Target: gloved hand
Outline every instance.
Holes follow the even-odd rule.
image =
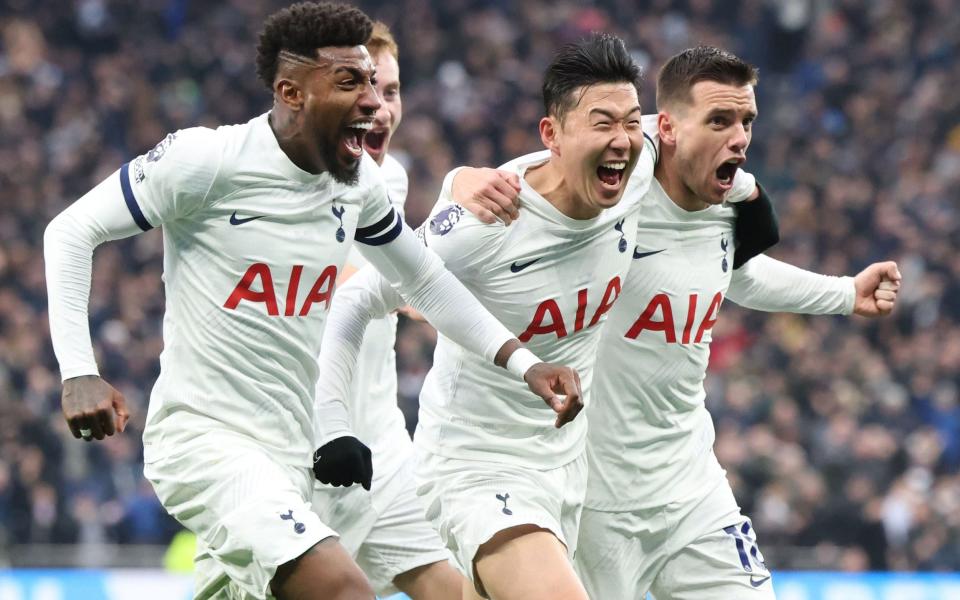
[[[366,491],[371,489],[372,473],[372,461],[370,449],[356,438],[352,436],[343,436],[326,443],[315,451],[313,459],[313,472],[318,481],[335,486],[349,486],[355,483],[360,483]]]

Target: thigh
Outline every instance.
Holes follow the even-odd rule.
[[[396,496],[379,504],[387,506],[377,517],[362,542],[356,555],[356,560],[368,577],[377,593],[384,597],[399,591],[394,584],[394,579],[401,575],[437,562],[447,563],[452,557],[432,525],[426,519],[422,502],[416,495],[410,466],[405,466],[394,476],[403,479],[404,486],[390,488]]]
[[[613,512],[599,511],[584,508],[581,520],[579,544],[574,565],[590,597],[598,599],[611,598],[626,600],[644,600],[656,574],[666,561],[666,524],[661,511],[657,509]]]
[[[651,590],[658,600],[726,600],[731,598],[765,600],[775,600],[770,571],[766,567],[749,519],[741,516],[739,521],[719,529],[707,532],[672,555],[666,563],[654,581]]]
[[[276,463],[265,451],[249,444],[234,444],[230,436],[203,435],[187,444],[182,445],[174,455],[145,464],[144,473],[151,482],[164,508],[197,536],[203,559],[201,581],[208,589],[196,590],[198,597],[221,597],[215,594],[225,581],[250,598],[266,598],[277,567],[298,557],[320,541],[336,534],[312,512],[306,498],[310,488],[312,475],[308,469]]]
[[[314,482],[311,505],[312,510],[317,514],[320,520],[339,534],[341,544],[355,560],[361,547],[376,523],[378,516],[371,503],[371,493],[356,484],[348,487],[335,487]]]
[[[588,600],[587,594],[570,563],[566,548],[553,533],[532,525],[522,525],[500,531],[481,546],[476,557],[475,570],[477,575],[476,590],[494,600]]]
[[[475,579],[474,560],[480,547],[500,532],[521,526],[528,526],[550,533],[559,543],[565,554],[574,551],[585,483],[582,479],[584,468],[579,460],[560,468],[544,471],[488,462],[452,459],[421,453],[418,459],[417,474],[417,494],[423,501],[427,517],[455,558],[461,571],[471,579]],[[565,559],[568,567],[572,570],[569,560]]]

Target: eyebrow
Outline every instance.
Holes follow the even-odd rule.
[[[376,69],[365,70],[361,67],[345,65],[339,65],[334,70],[335,75],[345,71],[355,77],[362,78],[373,78],[376,74]]]
[[[736,114],[738,110],[731,108],[714,108],[708,113],[707,118],[717,115],[725,115],[727,116]],[[752,111],[747,111],[745,116],[752,119],[756,119],[759,113]]]
[[[593,116],[594,113],[598,113],[611,119],[616,120],[618,117],[611,112],[605,109],[599,108],[594,108],[589,111],[588,116]],[[628,116],[635,112],[640,112],[641,110],[640,106],[636,104],[631,110],[627,112],[625,116]]]

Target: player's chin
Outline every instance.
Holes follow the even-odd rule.
[[[624,187],[622,184],[614,186],[604,183],[601,181],[594,186],[594,203],[598,206],[605,209],[613,207],[621,200]]]
[[[331,174],[336,181],[342,184],[349,185],[354,185],[359,181],[360,158],[346,157],[338,154],[335,164],[335,168],[331,169]]]

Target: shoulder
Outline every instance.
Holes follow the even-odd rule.
[[[399,161],[387,153],[381,166],[381,173],[385,182],[391,201],[397,208],[402,210],[404,204],[407,196],[409,184],[407,172]]]
[[[174,189],[181,193],[206,192],[218,172],[223,160],[223,142],[219,131],[203,127],[194,127],[176,131],[167,135],[150,150],[134,159],[129,165],[129,176],[131,184],[136,188],[147,186],[155,187],[160,185]]]
[[[433,247],[454,247],[464,250],[481,250],[492,252],[498,249],[507,230],[501,222],[486,224],[457,203],[438,203],[422,226],[422,233],[428,246]]]
[[[542,150],[517,157],[499,166],[498,169],[515,173],[521,174],[529,168],[534,165],[540,164],[549,160],[551,155],[549,150]]]

